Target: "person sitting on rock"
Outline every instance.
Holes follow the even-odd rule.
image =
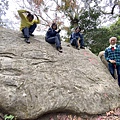
[[[61,30],[62,29],[57,30],[57,24],[55,23],[54,22],[48,30],[45,37],[46,42],[50,43],[51,44],[55,44],[56,45],[56,49],[60,52],[62,52],[61,42],[60,38],[60,34],[59,34]]]
[[[80,50],[80,48],[83,49],[85,49],[84,44],[84,42],[83,35],[80,33],[81,29],[78,25],[78,27],[76,27],[74,32],[72,32],[70,39],[70,43],[71,45],[76,47],[76,49]]]
[[[46,42],[50,43],[51,44],[55,44],[56,45],[56,49],[60,52],[62,52],[61,42],[60,38],[60,34],[59,34],[61,30],[62,29],[57,30],[57,24],[55,23],[54,22],[48,30],[45,37]]]
[[[30,43],[29,37],[31,36],[35,36],[32,34],[37,26],[38,23],[39,25],[40,21],[37,15],[35,13],[35,15],[37,19],[38,20],[34,20],[34,15],[32,15],[29,11],[23,10],[18,10],[18,13],[21,18],[21,24],[20,29],[22,32],[24,36],[25,40],[25,42]],[[26,12],[27,14],[28,15],[25,14]]]

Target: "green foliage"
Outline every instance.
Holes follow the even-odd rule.
[[[120,17],[117,22],[111,25],[110,27],[106,28],[98,28],[97,26],[100,24],[99,17],[101,14],[98,10],[92,9],[89,11],[85,11],[84,14],[82,14],[79,18],[79,22],[78,24],[82,27],[80,28],[84,29],[84,36],[85,44],[94,54],[98,55],[100,51],[104,51],[106,47],[110,46],[109,45],[109,38],[113,36],[117,37],[118,41],[119,44],[120,42]],[[73,24],[71,24],[71,29],[73,26]]]
[[[15,117],[12,115],[5,115],[4,118],[4,120],[13,120]]]
[[[101,16],[100,12],[94,9],[90,9],[90,11],[85,11],[79,18],[79,25],[80,25],[82,29],[83,27],[85,31],[88,31],[96,29],[99,24],[100,24],[99,19],[100,14]]]
[[[101,14],[98,10],[93,8],[92,10],[92,8],[90,9],[88,10],[90,11],[86,10],[81,14],[80,12],[79,15],[76,14],[73,20],[73,18],[70,19],[70,23],[71,23],[70,29],[74,28],[76,28],[74,27],[79,25],[82,29],[82,31],[83,29],[85,34],[90,31],[92,31],[92,32],[98,28],[96,27],[100,24],[99,19],[99,18]],[[69,30],[68,34],[69,36],[71,32]]]
[[[85,34],[84,38],[87,46],[89,46],[89,47],[93,53],[97,54],[101,51],[105,50],[105,48],[109,46],[109,38],[113,36],[117,37],[118,41],[118,44],[120,44],[120,19],[118,19],[118,21],[110,26],[110,28],[100,28],[92,30],[91,30]]]
[[[118,21],[110,26],[111,31],[113,32],[115,36],[119,36],[117,37],[120,38],[120,19],[119,17]],[[120,40],[120,39],[119,39],[119,40]]]
[[[98,28],[100,29],[95,29],[89,32],[88,31],[84,37],[86,45],[87,46],[89,47],[91,51],[97,55],[99,52],[105,50],[105,49],[109,44],[109,39],[112,35],[111,31],[109,29],[105,28]]]

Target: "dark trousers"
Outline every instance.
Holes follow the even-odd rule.
[[[108,65],[109,69],[110,72],[113,78],[115,79],[114,72],[115,74],[115,69],[114,64],[109,63]],[[118,84],[120,87],[120,65],[117,65],[116,67],[118,78]]]
[[[78,45],[78,39],[74,38],[75,39],[72,39],[71,45],[76,47],[77,49]]]
[[[29,38],[29,34],[34,32],[34,31],[37,26],[37,24],[34,24],[29,27],[31,28],[26,27],[22,29],[22,32],[25,38]]]
[[[78,39],[74,38],[70,41],[72,41],[71,44],[72,45],[76,47],[77,49],[78,45],[78,41],[77,43]],[[84,46],[84,42],[82,38],[80,41],[79,39],[80,47]]]
[[[61,42],[59,33],[57,33],[56,36],[52,37],[46,38],[46,42],[50,43],[51,44],[55,44],[56,45],[56,49],[57,48],[61,47]]]

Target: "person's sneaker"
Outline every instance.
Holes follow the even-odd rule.
[[[30,33],[29,34],[30,36],[34,36],[34,34]]]
[[[80,47],[77,47],[78,50],[80,50]]]
[[[28,43],[30,43],[30,40],[27,38],[25,38],[25,42]]]
[[[83,46],[79,47],[82,49],[85,49],[85,47]]]
[[[64,52],[59,48],[61,47],[57,47],[57,49],[60,53]]]
[[[62,49],[61,45],[59,48]]]

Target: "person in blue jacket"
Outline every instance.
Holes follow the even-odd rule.
[[[80,33],[81,29],[79,26],[75,28],[75,30],[71,35],[70,39],[70,43],[71,45],[76,47],[76,49],[80,50],[80,48],[83,49],[85,49],[84,44],[84,42],[83,35]]]
[[[56,45],[56,49],[60,52],[62,52],[61,42],[60,38],[60,34],[59,34],[61,30],[62,29],[57,30],[57,24],[55,23],[54,22],[48,30],[45,37],[46,42],[50,43],[51,44],[55,44]]]
[[[118,80],[118,84],[120,88],[120,45],[117,44],[117,38],[115,37],[111,37],[109,40],[110,46],[105,49],[105,59],[107,60],[108,64],[108,66],[110,73],[115,80],[114,72],[115,74],[115,68],[117,70]]]

